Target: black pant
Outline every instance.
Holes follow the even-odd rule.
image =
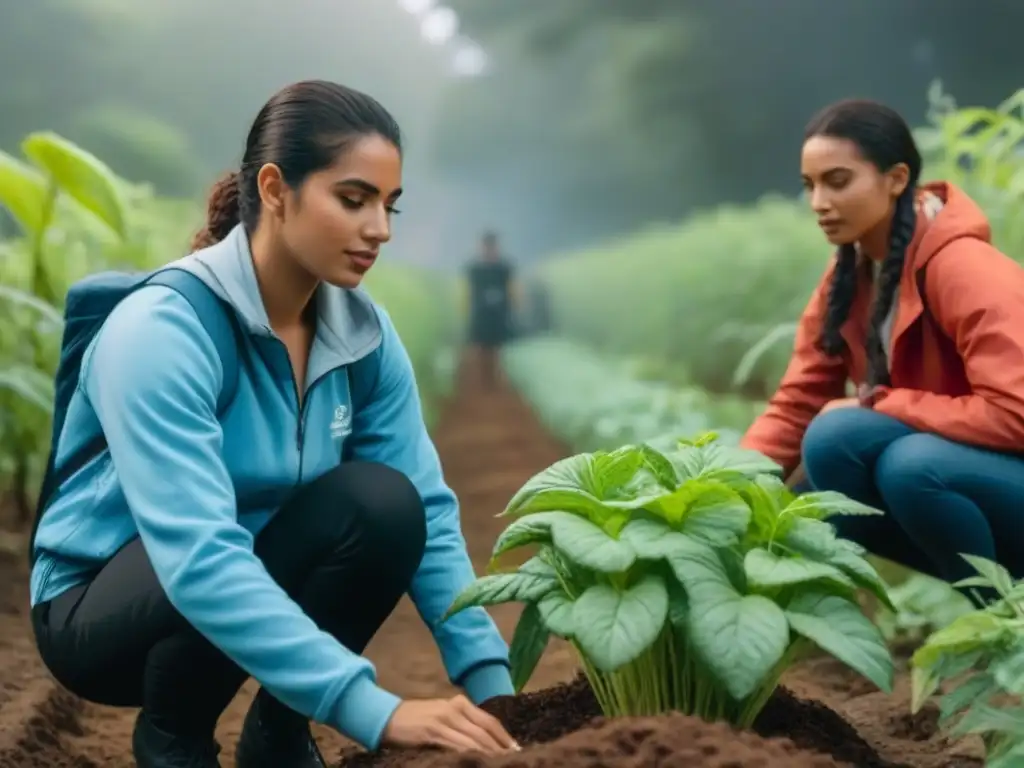
[[[87,585],[75,588],[33,609],[33,623],[41,656],[55,678],[70,691],[87,700],[104,705],[138,707],[176,730],[210,733],[220,715],[249,676],[194,629],[169,603],[138,538],[121,549]],[[426,537],[424,504],[412,483],[402,474],[381,464],[345,463],[298,490],[256,538],[254,550],[271,576],[321,628],[355,653],[361,653],[407,590],[423,555]]]

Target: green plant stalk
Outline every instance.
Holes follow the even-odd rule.
[[[802,639],[795,641],[761,684],[744,700],[736,701],[720,686],[715,683],[694,652],[687,647],[685,638],[666,627],[652,645],[640,657],[611,673],[599,671],[588,661],[578,645],[573,643],[599,706],[606,716],[649,716],[674,711],[712,721],[726,721],[740,728],[750,728],[777,688],[782,675],[805,652],[807,645]]]
[[[752,726],[757,717],[775,692],[783,673],[804,655],[808,647],[808,643],[801,638],[792,642],[784,655],[757,689],[740,704],[740,711],[733,722],[739,727],[748,728]]]

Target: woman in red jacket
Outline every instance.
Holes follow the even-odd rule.
[[[790,478],[802,461],[808,484],[818,490],[834,490],[886,511],[886,516],[831,518],[841,536],[858,542],[875,554],[951,582],[974,574],[961,553],[997,560],[1017,577],[1024,576],[1024,291],[1024,269],[991,245],[989,224],[981,210],[963,191],[949,183],[918,184],[922,162],[908,126],[896,112],[872,101],[844,101],[826,108],[809,123],[802,152],[802,179],[819,224],[838,251],[801,317],[792,360],[767,409],[743,437],[743,444],[777,460]],[[847,380],[856,384],[860,397],[846,397]]]

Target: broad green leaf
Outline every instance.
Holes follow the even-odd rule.
[[[798,517],[793,519],[785,534],[778,540],[779,544],[792,551],[817,560],[828,562],[836,552],[838,548],[835,528],[829,523],[810,518]]]
[[[822,520],[835,515],[853,516],[883,515],[883,511],[854,500],[843,494],[832,491],[817,491],[802,494],[792,501],[782,510],[782,514]]]
[[[686,480],[676,491],[652,500],[645,508],[666,520],[671,527],[680,529],[687,534],[703,538],[718,546],[728,546],[738,541],[746,532],[751,516],[750,510],[743,497],[727,485],[717,480]]]
[[[887,693],[892,691],[894,670],[892,659],[881,633],[861,611],[856,604],[833,595],[809,592],[798,595],[786,608],[785,615],[792,630],[816,644],[822,649],[865,677]]]
[[[625,526],[620,536],[620,541],[628,544],[639,557],[646,560],[659,560],[669,558],[681,550],[685,550],[689,543],[689,539],[685,534],[672,530],[664,521],[640,518],[631,521]]]
[[[628,590],[621,592],[607,585],[597,585],[590,588],[577,599],[574,608],[575,639],[588,660],[601,671],[611,672],[636,659],[655,641],[665,624],[668,612],[668,594],[664,583],[657,576],[649,575]]]
[[[556,511],[552,512],[539,513],[514,520],[496,539],[492,552],[492,563],[503,554],[512,550],[535,543],[545,543],[551,540],[551,517],[570,513]]]
[[[1017,696],[1024,694],[1024,644],[1019,643],[1015,649],[1008,653],[990,666],[989,671],[997,684],[1005,691]]]
[[[672,465],[676,474],[677,482],[681,484],[699,477],[705,468],[704,458],[700,447],[689,445],[682,445],[664,454]]]
[[[62,329],[64,324],[63,316],[59,310],[33,294],[7,285],[0,285],[0,302],[32,310],[40,315],[49,327],[41,330],[51,330],[58,331]]]
[[[22,149],[26,156],[51,176],[62,191],[106,224],[123,239],[126,235],[126,210],[120,187],[122,183],[104,163],[87,151],[51,132],[38,132],[29,135],[22,144]]]
[[[840,546],[829,560],[832,565],[836,566],[851,578],[859,586],[870,592],[888,609],[895,611],[896,609],[890,596],[887,585],[870,563],[858,555]]]
[[[761,548],[754,548],[747,553],[744,560],[744,570],[750,587],[768,590],[817,581],[827,581],[841,588],[855,590],[855,583],[835,566],[807,559],[782,556]]]
[[[740,701],[751,694],[782,658],[789,646],[789,630],[783,610],[769,599],[758,595],[742,596],[734,590],[728,596],[723,592],[721,601],[714,603],[690,595],[689,636],[695,648],[732,697]]]
[[[685,591],[679,582],[670,582],[667,587],[669,598],[668,621],[677,632],[681,632],[685,634],[688,626],[690,612],[689,607],[689,602]]]
[[[543,622],[536,603],[525,607],[519,619],[511,641],[509,654],[512,680],[516,693],[520,693],[530,679],[546,648],[549,640],[549,633]]]
[[[1002,596],[1006,596],[1013,588],[1013,578],[1007,569],[999,564],[983,558],[963,553],[961,557],[965,560]]]
[[[53,409],[54,395],[53,380],[38,370],[25,366],[16,366],[5,369],[0,369],[0,390],[8,390],[47,413],[51,413]]]
[[[644,463],[644,450],[638,446],[626,446],[607,453],[599,452],[594,455],[594,460],[590,466],[591,477],[588,485],[599,498],[614,498],[620,494],[615,493],[630,482]]]
[[[560,587],[553,570],[546,572],[540,569],[532,572],[525,565],[515,572],[488,575],[481,577],[464,589],[458,596],[441,621],[444,621],[459,612],[473,606],[482,606],[513,602],[535,603],[546,594]],[[536,567],[535,558],[528,562]]]
[[[951,730],[951,734],[955,736],[964,736],[970,734],[982,734],[996,732],[1008,735],[1018,739],[1024,739],[1024,707],[1018,706],[996,706],[976,703]]]
[[[28,236],[38,236],[43,226],[44,211],[47,205],[47,186],[45,178],[34,169],[11,155],[0,151],[0,205],[6,207]]]
[[[715,442],[701,447],[704,463],[704,473],[716,470],[726,470],[739,473],[752,479],[761,474],[781,474],[783,468],[774,461],[758,451]]]
[[[940,718],[945,719],[958,715],[978,701],[984,701],[1000,690],[992,675],[985,673],[978,673],[966,680],[954,689],[942,697],[940,704]]]
[[[756,541],[771,541],[775,535],[782,507],[780,497],[769,489],[756,482],[747,481],[737,489],[751,511],[751,523],[747,533]]]
[[[751,518],[751,510],[742,497],[726,485],[712,482],[697,482],[694,489],[695,499],[686,512],[682,522],[681,531],[688,535],[703,539],[716,546],[729,546],[739,541],[747,531]]]
[[[545,625],[550,632],[565,639],[571,639],[575,634],[574,615],[574,603],[563,591],[557,590],[544,595],[537,604],[540,614]]]
[[[593,454],[579,454],[559,461],[529,480],[512,498],[502,515],[507,516],[520,516],[550,511],[565,511],[584,516],[613,533],[615,524],[620,528],[628,519],[628,511],[641,508],[652,500],[645,497],[627,499],[603,497],[601,488],[595,486],[593,465],[595,461]],[[656,495],[667,493],[666,489],[659,489]]]
[[[551,523],[552,541],[557,550],[577,564],[603,573],[618,573],[626,570],[636,561],[636,552],[628,543],[612,538],[600,528],[587,520],[570,515],[565,515]]]
[[[911,712],[917,713],[928,698],[934,694],[943,680],[956,678],[973,669],[982,660],[987,657],[981,649],[974,649],[951,655],[939,654],[934,663],[927,667],[914,665],[912,658],[911,677]]]
[[[916,650],[912,657],[912,664],[917,667],[928,668],[937,665],[944,656],[952,656],[990,646],[994,648],[1000,647],[1014,636],[1004,620],[988,612],[976,611],[957,618],[949,625],[936,631],[930,635],[924,645]]]
[[[579,565],[602,572],[615,573],[628,569],[636,559],[636,554],[629,544],[613,538],[599,527],[588,520],[565,511],[551,511],[534,514],[515,520],[498,539],[492,557],[496,558],[513,547],[529,543],[552,542],[557,551]]]
[[[658,483],[667,489],[673,490],[678,486],[679,482],[674,466],[664,454],[653,447],[647,444],[640,446],[645,466],[651,471]]]
[[[988,756],[986,760],[986,768],[1019,768],[1019,766],[1024,765],[1024,743],[1012,743],[1008,749],[997,756]]]
[[[675,574],[686,591],[689,603],[688,636],[694,648],[732,697],[741,700],[748,696],[764,679],[781,659],[789,644],[789,627],[782,609],[765,597],[754,595],[744,596],[735,589],[714,549],[702,543],[691,542],[687,552],[676,553],[669,561]]]

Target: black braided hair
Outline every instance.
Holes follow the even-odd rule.
[[[821,333],[820,346],[828,355],[838,355],[842,350],[845,343],[840,333],[840,329],[848,316],[855,297],[858,280],[857,268],[858,260],[857,250],[854,244],[845,244],[840,247],[836,256],[836,264],[830,285],[826,309],[826,317]]]
[[[843,100],[827,107],[812,118],[805,131],[805,140],[815,136],[826,136],[848,140],[856,144],[862,155],[884,173],[901,162],[909,167],[909,184],[897,200],[891,228],[889,252],[882,263],[877,282],[876,296],[872,307],[866,345],[869,386],[889,384],[889,373],[882,335],[882,327],[896,294],[902,274],[906,250],[912,239],[916,222],[915,196],[922,165],[922,160],[909,126],[897,112],[877,102],[866,100]],[[825,354],[838,355],[843,349],[845,343],[839,331],[848,317],[858,289],[858,259],[855,244],[843,244],[838,250],[827,302],[825,319],[818,343]]]
[[[867,381],[869,386],[890,385],[888,361],[882,335],[882,326],[896,296],[902,275],[907,248],[913,238],[916,223],[915,200],[916,186],[908,185],[907,189],[898,198],[891,228],[889,251],[879,270],[866,341],[866,353],[868,366]]]

